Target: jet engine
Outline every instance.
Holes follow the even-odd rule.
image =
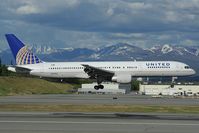
[[[132,79],[131,75],[116,75],[112,77],[112,81],[114,81],[120,83],[130,83]]]

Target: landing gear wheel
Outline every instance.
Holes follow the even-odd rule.
[[[100,89],[99,86],[95,85],[94,88],[95,90],[99,90]]]
[[[102,85],[97,86],[101,89],[103,89],[105,87]]]
[[[95,85],[94,88],[96,90],[103,89],[105,87],[102,85]]]

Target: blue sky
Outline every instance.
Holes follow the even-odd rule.
[[[1,48],[7,48],[4,35],[6,33],[14,33],[26,43],[30,44],[45,45],[49,45],[55,47],[80,47],[95,48],[107,45],[115,44],[120,42],[127,43],[142,47],[150,47],[154,45],[162,45],[166,44],[175,45],[183,45],[187,46],[194,45],[199,45],[199,0],[1,0],[0,7],[0,44]]]

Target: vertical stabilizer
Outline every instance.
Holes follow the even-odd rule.
[[[18,65],[33,64],[41,63],[42,62],[38,57],[33,54],[31,50],[30,50],[13,34],[7,34],[5,35],[11,50],[14,57],[16,61],[17,66]]]

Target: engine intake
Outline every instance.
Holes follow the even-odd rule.
[[[132,79],[131,75],[116,75],[112,77],[112,81],[114,81],[120,83],[130,83]]]

